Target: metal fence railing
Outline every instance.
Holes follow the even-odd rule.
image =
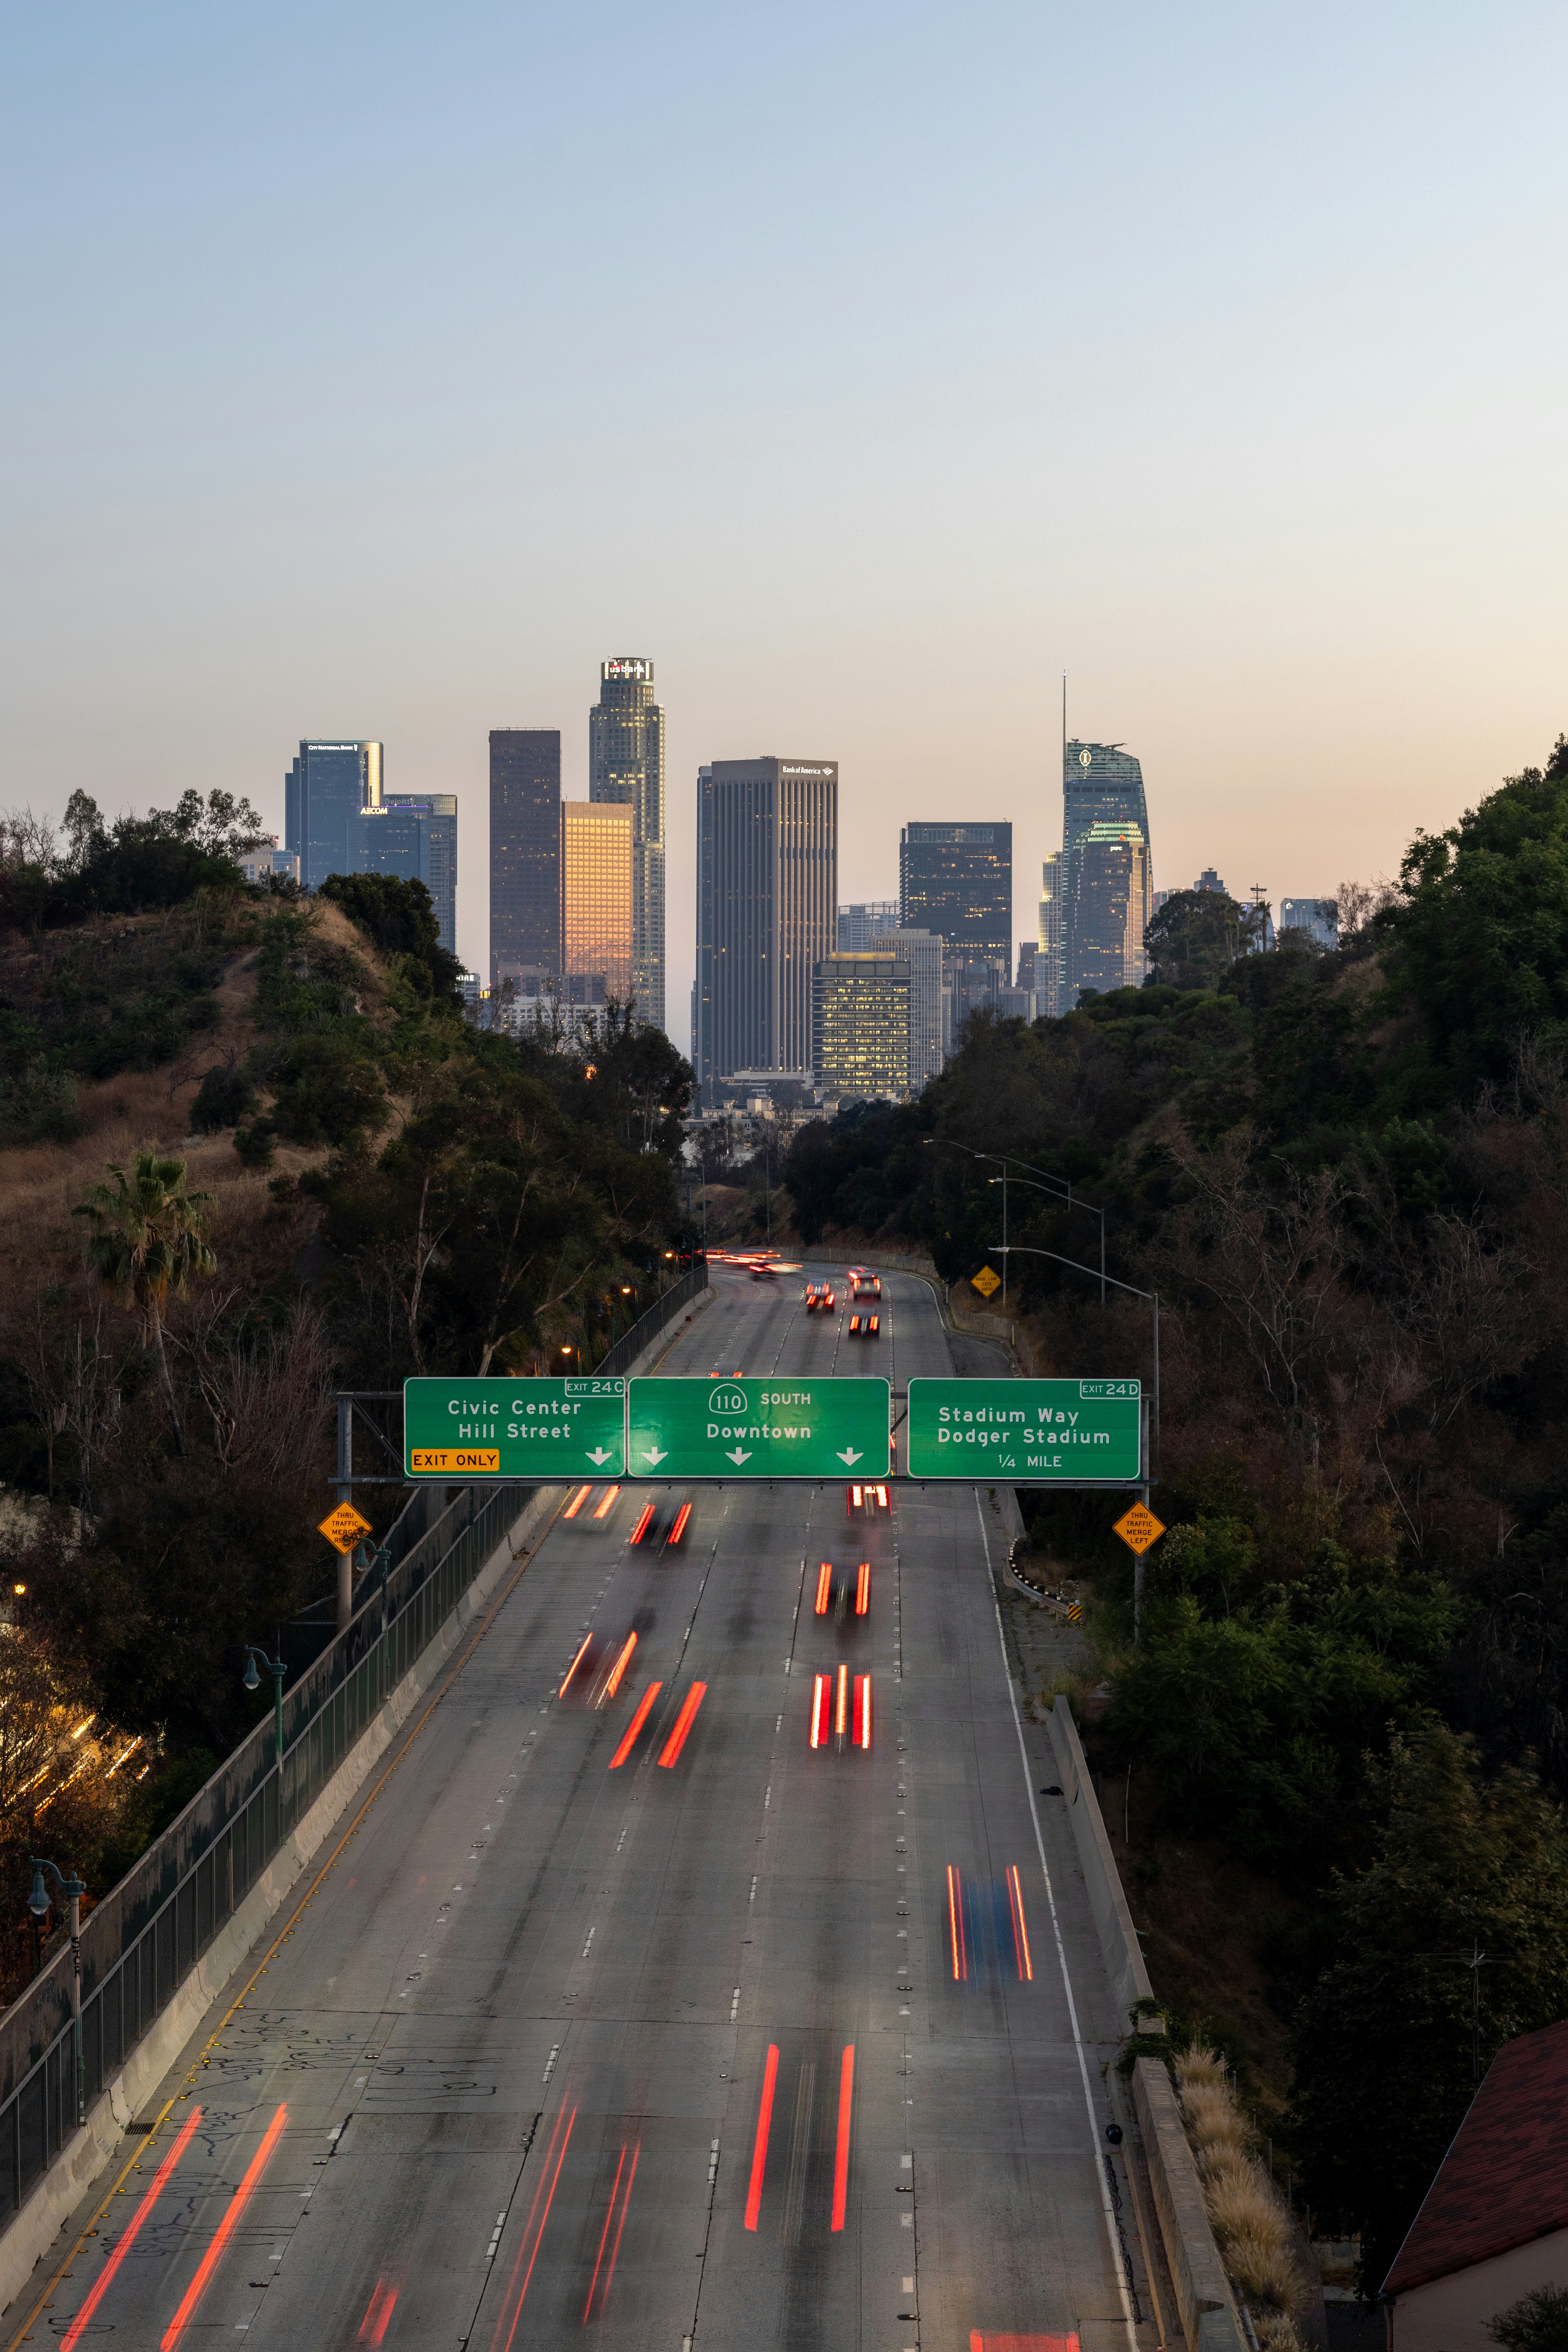
[[[85,1919],[82,1927],[81,2097],[90,2106],[170,2001],[392,1692],[455,1609],[488,1556],[527,1505],[531,1488],[424,1489],[411,1498],[397,1561],[328,1651],[283,1694],[284,1751],[279,1768],[270,1713],[242,1742],[183,1813]],[[19,2209],[78,2126],[78,2069],[68,1946],[57,1954],[0,2021],[0,2229]]]
[[[700,1261],[652,1306],[646,1311],[593,1369],[595,1377],[624,1374],[640,1353],[679,1311],[708,1286],[707,1262]]]
[[[282,1767],[278,1766],[271,1713],[239,1745],[182,1814],[82,1922],[81,2100],[92,2105],[241,1904],[388,1696],[453,1612],[489,1554],[527,1506],[534,1489],[512,1486],[494,1488],[431,1486],[416,1489],[384,1542],[381,1564],[362,1585],[352,1622],[284,1692]],[[71,2007],[70,1953],[63,1946],[0,2020],[0,2230],[23,2203],[78,2127],[78,2056]],[[707,1265],[699,1263],[637,1321],[595,1371],[616,1376],[707,1284]]]

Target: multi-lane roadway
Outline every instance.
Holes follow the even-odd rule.
[[[542,2347],[976,2352],[1153,2352],[1136,2233],[1104,2163],[1108,2063],[1120,2033],[1042,1732],[1019,1724],[995,1599],[1002,1523],[984,1487],[890,1488],[890,1508],[850,1515],[845,1486],[594,1489],[551,1529],[429,1697],[152,2102],[135,2169],[106,2175],[6,2320],[33,2344],[206,2347]],[[726,1270],[658,1369],[703,1375],[883,1370],[895,1383],[954,1367],[927,1286],[886,1276],[879,1341],[849,1339],[841,1267],[835,1312],[805,1314],[800,1278],[760,1284]]]

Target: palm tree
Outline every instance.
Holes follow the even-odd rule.
[[[209,1194],[186,1191],[186,1162],[178,1159],[163,1159],[148,1149],[137,1151],[130,1180],[119,1165],[109,1165],[115,1184],[98,1183],[73,1213],[91,1222],[87,1258],[94,1272],[124,1305],[133,1305],[142,1312],[156,1358],[159,1380],[173,1428],[176,1451],[184,1454],[183,1435],[164,1346],[162,1305],[171,1290],[183,1295],[193,1276],[210,1276],[217,1263],[207,1239]]]

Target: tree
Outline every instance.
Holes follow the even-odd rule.
[[[1466,813],[1458,824],[1435,836],[1418,832],[1401,866],[1402,899],[1375,919],[1385,939],[1391,1004],[1406,992],[1423,1013],[1432,1051],[1468,1091],[1479,1079],[1506,1079],[1521,1034],[1550,1044],[1568,1041],[1568,738],[1560,737],[1544,769],[1528,768]]]
[[[1376,2294],[1475,2092],[1472,2036],[1478,2021],[1480,2070],[1505,2042],[1568,2015],[1568,1826],[1532,1773],[1514,1766],[1486,1781],[1472,1741],[1428,1717],[1392,1741],[1386,1761],[1372,1771],[1369,1812],[1383,1823],[1368,1866],[1334,1883],[1319,1915],[1323,1966],[1298,2010],[1294,2137],[1309,2200],[1337,2230],[1362,2236],[1361,2291]]]
[[[212,1276],[217,1259],[207,1240],[209,1194],[188,1192],[186,1162],[145,1149],[137,1152],[130,1179],[120,1166],[110,1164],[113,1185],[100,1182],[73,1212],[91,1224],[87,1252],[91,1269],[121,1303],[137,1307],[153,1344],[160,1383],[178,1454],[185,1448],[164,1345],[163,1305],[170,1293],[184,1294],[193,1277]]]
[[[384,874],[329,875],[321,885],[319,895],[342,909],[385,956],[408,958],[429,973],[432,992],[453,1003],[460,1002],[458,961],[440,946],[438,920],[426,884]]]
[[[1245,906],[1218,891],[1187,891],[1173,893],[1146,929],[1147,952],[1157,983],[1186,991],[1216,989],[1226,967],[1241,954],[1263,944],[1265,910]]]
[[[1508,2352],[1568,2352],[1568,2291],[1550,2284],[1529,2293],[1491,2318],[1487,2333]]]

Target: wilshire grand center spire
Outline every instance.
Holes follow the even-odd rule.
[[[654,699],[654,665],[649,659],[622,656],[602,662],[600,698],[590,712],[590,802],[628,805],[632,812],[632,988],[639,1018],[650,1026],[664,1028],[666,1009],[665,878],[665,716]]]
[[[1060,1011],[1076,1006],[1080,992],[1139,984],[1144,972],[1144,934],[1154,907],[1148,814],[1140,761],[1116,745],[1071,740],[1064,744],[1064,825],[1060,874],[1061,943]]]

